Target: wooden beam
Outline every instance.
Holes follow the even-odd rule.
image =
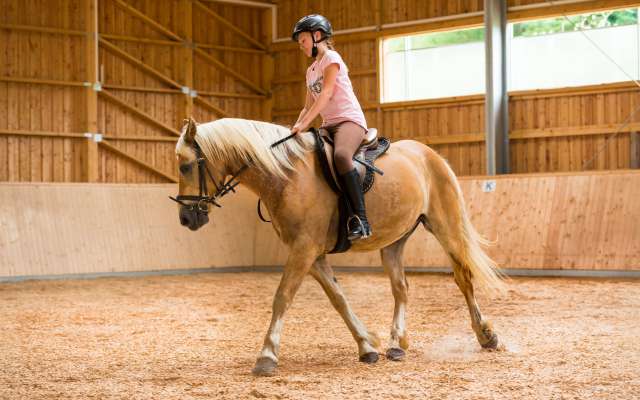
[[[274,73],[274,54],[266,54],[262,57],[261,80],[261,87],[263,87],[268,94],[263,100],[261,105],[262,111],[261,117],[264,121],[271,122],[273,119],[272,113],[273,109],[273,100],[272,89]],[[275,11],[272,7],[262,11],[262,35],[268,47],[272,37],[272,31],[276,28],[272,25],[273,20],[272,16]]]
[[[84,31],[55,28],[51,27],[33,26],[29,25],[7,24],[0,24],[0,29],[20,31],[31,32],[36,32],[56,34],[64,35],[77,36],[86,36],[88,32]]]
[[[4,129],[0,129],[0,136],[16,136],[39,137],[64,138],[77,139],[85,139],[86,137],[84,133],[55,132],[49,131],[30,131],[20,130]]]
[[[158,136],[130,136],[108,135],[104,135],[103,139],[107,140],[116,141],[132,141],[155,142],[171,142],[175,143],[179,139],[178,137]]]
[[[125,35],[107,34],[101,33],[100,36],[101,37],[108,39],[123,41],[140,43],[147,44],[159,45],[172,46],[182,46],[184,42],[178,42],[173,40],[153,39],[129,36]]]
[[[231,68],[227,66],[207,53],[200,49],[196,48],[195,53],[208,61],[227,74],[230,75],[251,89],[260,94],[266,95],[265,90],[261,88],[257,85]]]
[[[558,127],[542,129],[527,129],[513,130],[510,135],[510,139],[517,140],[523,139],[542,138],[564,137],[573,136],[581,136],[604,135],[616,133],[628,133],[640,130],[640,123],[632,123],[622,127],[618,124],[597,125],[593,126],[567,127]]]
[[[177,177],[166,173],[147,163],[129,154],[115,146],[105,141],[98,142],[100,146],[105,148],[110,151],[119,155],[151,172],[155,173],[176,184],[178,181]]]
[[[640,7],[640,1],[636,0],[596,0],[594,1],[586,1],[564,4],[552,4],[548,2],[549,6],[536,7],[535,5],[527,6],[518,6],[509,8],[507,12],[507,17],[510,22],[514,22],[535,19],[549,18],[566,14],[574,14],[590,12],[596,12],[606,10],[623,8]]]
[[[240,98],[255,99],[262,99],[266,98],[266,95],[255,94],[239,93],[218,92],[214,91],[198,91],[199,96],[200,95],[216,97]]]
[[[112,89],[126,91],[133,91],[154,93],[173,94],[183,94],[182,90],[174,89],[160,88],[132,86],[111,84],[105,84],[101,87],[108,89]]]
[[[90,85],[85,88],[85,131],[93,134],[98,133],[98,100],[97,93],[92,84],[99,82],[98,81],[98,8],[97,0],[84,0],[85,12],[85,22],[87,30],[85,53],[87,80]],[[82,180],[86,182],[97,182],[99,179],[99,168],[98,149],[97,142],[91,137],[85,141],[81,155],[81,172]]]
[[[173,80],[173,79],[158,71],[154,68],[143,62],[134,57],[127,52],[123,50],[118,46],[108,41],[101,37],[99,40],[101,45],[107,49],[118,55],[122,57],[131,63],[148,72],[168,84],[179,89],[181,89],[183,85]]]
[[[112,0],[120,7],[132,15],[140,19],[148,24],[161,33],[167,36],[176,41],[181,42],[184,40],[173,32],[151,18],[134,7],[128,4],[121,0]]]
[[[83,87],[87,85],[87,83],[78,81],[49,80],[45,79],[31,78],[24,78],[16,77],[0,76],[0,82],[22,83],[29,84],[38,84],[58,86],[78,86]]]
[[[180,136],[180,132],[177,130],[157,120],[152,116],[143,111],[142,111],[137,108],[132,106],[105,90],[99,91],[99,95],[103,96],[110,101],[116,104],[149,122],[154,125],[166,131],[171,133],[176,136]]]
[[[208,109],[216,113],[220,116],[223,117],[227,117],[229,116],[227,112],[206,100],[201,97],[196,97],[195,99],[197,103],[198,103],[204,106]]]
[[[185,83],[185,86],[192,89],[194,84],[194,51],[192,46],[184,46],[182,50],[182,61],[181,65],[184,76],[182,78]],[[185,39],[187,43],[191,43],[193,39],[193,9],[191,0],[182,0],[181,5],[184,15],[183,23]],[[183,100],[183,105],[182,109],[178,108],[180,115],[176,115],[176,120],[180,121],[186,118],[194,116],[194,100],[190,93],[185,93]]]
[[[265,50],[258,49],[239,47],[227,46],[211,44],[203,43],[194,43],[195,47],[199,48],[219,50],[227,52],[235,52],[255,54],[265,54],[268,52]]]
[[[203,11],[211,17],[217,20],[227,28],[242,37],[253,45],[257,48],[262,50],[266,50],[266,46],[258,41],[230,22],[197,0],[194,0],[194,4]]]

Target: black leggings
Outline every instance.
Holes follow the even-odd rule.
[[[364,128],[353,122],[347,121],[331,126],[325,127],[333,137],[334,143],[334,157],[337,170],[340,175],[344,174],[350,171],[354,168],[352,158],[362,143],[366,132]]]

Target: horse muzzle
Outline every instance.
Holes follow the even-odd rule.
[[[203,210],[198,207],[191,207],[181,206],[179,213],[180,224],[186,227],[193,231],[197,230],[209,222],[208,211]]]

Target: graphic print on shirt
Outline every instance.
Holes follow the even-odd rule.
[[[318,79],[309,86],[309,90],[313,93],[317,94],[318,95],[321,93],[323,85],[323,76],[320,76]]]

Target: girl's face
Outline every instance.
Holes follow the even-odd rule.
[[[301,32],[298,36],[298,43],[301,50],[308,57],[312,57],[312,51],[313,43],[312,38],[310,32]],[[316,41],[321,40],[321,32],[317,31],[314,33],[316,37]],[[321,43],[317,43],[317,47],[321,45]]]

